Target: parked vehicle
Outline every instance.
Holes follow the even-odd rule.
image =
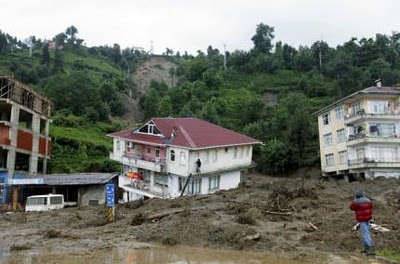
[[[49,194],[47,195],[39,195],[29,196],[27,199],[26,204],[25,211],[43,211],[59,209],[64,208],[65,205],[64,200],[64,196],[60,194]]]

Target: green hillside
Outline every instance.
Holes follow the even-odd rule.
[[[373,85],[376,79],[382,79],[384,85],[397,85],[400,81],[400,33],[394,32],[390,35],[378,34],[370,38],[352,39],[336,47],[330,47],[326,42],[318,41],[310,46],[293,47],[274,39],[274,28],[261,23],[257,27],[252,38],[253,47],[250,51],[237,50],[223,54],[211,46],[195,55],[171,51],[168,47],[163,57],[177,64],[177,69],[161,65],[153,65],[158,67],[168,69],[171,79],[177,81],[172,88],[162,82],[153,82],[140,92],[131,75],[137,69],[147,72],[141,63],[153,55],[130,48],[121,49],[117,43],[111,46],[86,47],[78,36],[78,30],[73,26],[53,38],[52,43],[31,37],[31,47],[5,33],[0,32],[0,75],[11,75],[42,93],[53,101],[55,106],[54,121],[51,131],[54,145],[53,156],[50,166],[51,172],[74,171],[103,171],[118,169],[117,165],[108,161],[108,152],[111,147],[111,140],[105,137],[106,133],[121,129],[122,125],[114,120],[119,120],[125,123],[141,122],[149,118],[159,116],[198,117],[248,135],[260,140],[265,143],[254,151],[259,171],[271,173],[286,173],[303,166],[319,166],[316,118],[312,113],[337,99],[363,88]],[[130,107],[127,97],[132,97],[138,100],[144,120],[124,120],[126,112]]]

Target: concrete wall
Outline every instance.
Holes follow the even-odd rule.
[[[83,186],[79,188],[79,197],[78,206],[88,206],[89,204],[89,200],[98,200],[99,204],[105,204],[106,195],[105,190],[105,185],[92,185],[88,186]]]

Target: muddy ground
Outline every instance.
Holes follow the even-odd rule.
[[[246,180],[238,189],[218,192],[212,195],[184,197],[171,200],[153,199],[140,202],[133,202],[116,206],[117,222],[108,223],[106,207],[102,206],[93,206],[81,208],[70,208],[49,212],[7,212],[0,213],[0,246],[12,250],[22,250],[26,248],[45,248],[83,254],[97,250],[123,247],[128,248],[140,248],[156,244],[175,245],[259,251],[279,253],[293,253],[299,256],[327,252],[337,254],[353,254],[362,248],[358,231],[353,233],[351,229],[356,222],[353,213],[348,206],[356,190],[361,188],[373,200],[375,223],[392,230],[385,233],[371,232],[377,249],[390,249],[400,252],[400,180],[390,179],[378,179],[361,182],[347,183],[343,180],[335,181],[323,181],[309,171],[303,172],[294,177],[271,177],[254,173],[246,175]]]

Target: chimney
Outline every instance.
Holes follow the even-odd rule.
[[[381,88],[382,86],[382,84],[381,79],[378,79],[374,82],[376,83],[376,87]]]

